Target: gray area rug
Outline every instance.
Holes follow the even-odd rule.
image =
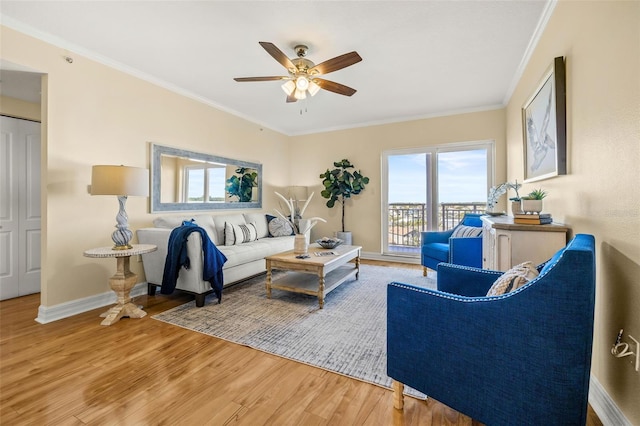
[[[279,356],[325,369],[391,389],[391,380],[386,374],[386,287],[389,282],[396,281],[435,289],[435,279],[422,276],[422,270],[362,265],[359,279],[345,282],[326,296],[324,309],[319,309],[317,297],[277,290],[272,290],[272,299],[266,299],[265,280],[264,275],[252,279],[224,290],[222,304],[217,304],[213,297],[208,297],[204,307],[196,308],[193,301],[153,316],[152,318]],[[424,398],[422,394],[405,386],[405,393],[414,396]],[[274,280],[285,273],[277,270],[274,274]]]

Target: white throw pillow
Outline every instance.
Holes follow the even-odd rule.
[[[241,224],[237,225],[226,222],[225,225],[225,246],[237,245],[257,240],[257,233],[256,226],[254,222],[247,224]]]
[[[525,285],[525,284],[534,279],[539,275],[538,271],[532,261],[527,261],[515,266],[500,276],[493,284],[487,293],[487,296],[493,296],[505,294]]]

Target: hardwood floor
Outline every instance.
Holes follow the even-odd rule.
[[[140,319],[123,319],[111,326],[101,326],[98,315],[107,309],[100,309],[44,325],[34,322],[41,296],[33,295],[0,302],[0,425],[231,425],[445,425],[475,425],[480,424],[433,400],[421,401],[406,396],[404,413],[392,408],[392,391],[312,367],[150,319],[152,315],[188,301],[190,297],[176,294],[171,296],[140,296],[134,301],[144,306],[147,316]],[[590,408],[589,426],[602,425]],[[420,265],[404,265],[420,272]]]

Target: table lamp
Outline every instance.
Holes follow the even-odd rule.
[[[116,217],[116,231],[113,232],[112,237],[114,244],[113,250],[124,250],[133,248],[130,243],[133,236],[132,232],[128,227],[128,217],[125,210],[126,201],[128,196],[148,196],[149,190],[149,175],[147,169],[126,166],[104,165],[96,165],[92,167],[91,195],[116,195],[119,202],[119,211]]]
[[[308,197],[308,187],[304,186],[290,186],[288,189],[288,197],[298,201],[306,201]]]

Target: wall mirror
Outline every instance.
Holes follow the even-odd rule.
[[[262,164],[254,163],[164,146],[150,143],[151,197],[150,208],[151,212],[257,208],[262,208]]]

